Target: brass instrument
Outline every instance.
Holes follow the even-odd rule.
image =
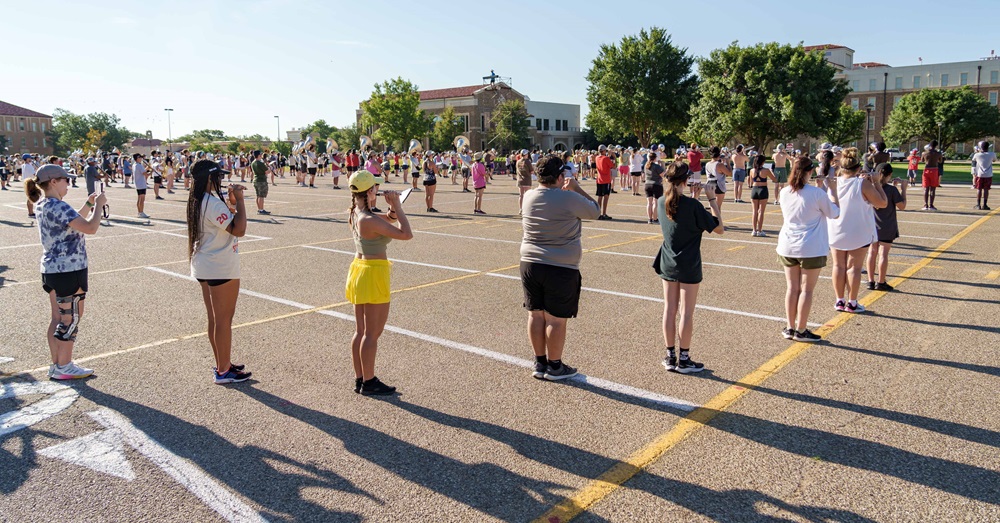
[[[470,142],[469,138],[463,135],[459,135],[461,136],[456,137],[453,142],[457,152],[461,153],[467,151],[469,147]]]
[[[364,152],[372,148],[373,141],[370,137],[366,135],[362,135],[359,140],[360,144],[360,151]]]
[[[422,150],[422,146],[420,141],[416,139],[411,139],[407,151],[409,156],[413,156],[420,153]]]

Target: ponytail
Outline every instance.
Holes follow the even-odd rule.
[[[664,193],[664,200],[665,212],[669,219],[675,220],[675,216],[678,211],[679,202],[682,196],[682,186],[688,179],[690,172],[687,164],[680,161],[675,161],[667,167],[665,174],[665,178],[667,182]]]
[[[49,181],[39,183],[36,178],[27,178],[24,183],[24,190],[28,200],[33,203],[37,202],[41,198],[43,189],[47,188]]]

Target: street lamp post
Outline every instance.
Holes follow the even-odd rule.
[[[275,142],[275,144],[280,143],[281,139],[280,138],[280,118],[277,114],[273,117],[276,119],[277,125],[277,134]]]
[[[869,142],[869,138],[870,134],[869,132],[872,126],[871,123],[871,118],[870,113],[874,107],[871,103],[867,103],[865,107],[866,113],[866,136],[865,145],[867,149]]]
[[[937,123],[936,121],[938,128],[938,138],[937,142],[939,147],[941,146],[941,135],[943,124],[943,122],[939,121]]]
[[[174,110],[171,108],[164,109],[167,114],[168,118],[168,152],[172,151],[172,137],[171,118],[171,114]]]

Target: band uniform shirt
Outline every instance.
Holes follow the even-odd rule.
[[[201,234],[196,242],[194,252],[191,259],[191,276],[197,279],[240,279],[240,262],[238,252],[238,238],[227,230],[234,217],[234,213],[218,196],[206,193],[202,198],[201,221]]]

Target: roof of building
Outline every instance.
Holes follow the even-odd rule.
[[[34,117],[51,118],[51,116],[15,105],[0,101],[0,115],[6,116],[29,117]]]
[[[471,96],[478,90],[483,88],[483,85],[479,84],[470,86],[431,90],[419,91],[421,101],[448,98],[455,98]]]
[[[848,48],[846,46],[835,44],[822,44],[820,45],[803,46],[803,49],[808,52],[815,50],[823,50]]]
[[[162,140],[156,139],[152,139],[138,138],[131,141],[131,146],[158,146],[164,143]]]
[[[887,64],[876,62],[865,62],[861,63],[852,64],[854,68],[869,68],[886,67],[890,66]]]

